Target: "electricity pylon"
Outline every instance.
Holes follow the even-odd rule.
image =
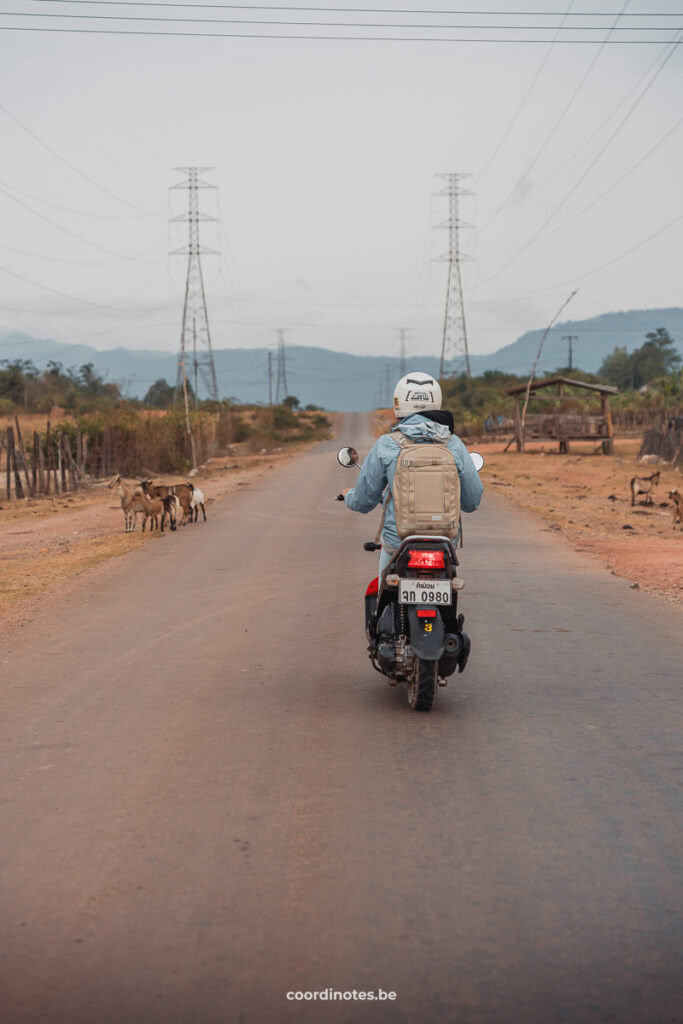
[[[199,192],[204,189],[216,189],[216,186],[203,180],[200,176],[213,169],[209,167],[181,167],[173,169],[186,177],[171,189],[188,189],[188,213],[172,218],[171,222],[188,222],[188,245],[172,251],[170,255],[187,255],[188,259],[176,385],[177,393],[183,387],[183,380],[192,380],[197,401],[200,376],[210,400],[219,401],[218,386],[211,340],[201,259],[201,255],[218,254],[216,250],[200,245],[200,223],[218,220],[199,211]]]
[[[279,405],[289,393],[288,389],[286,371],[285,329],[277,328],[278,340],[278,351],[277,372],[276,393],[275,404]]]
[[[407,371],[406,366],[407,366],[406,355],[406,328],[400,328],[399,331],[400,357],[400,375],[401,377],[405,376]]]
[[[437,175],[446,181],[446,186],[435,194],[448,196],[449,204],[449,216],[447,221],[436,226],[449,230],[449,250],[438,261],[448,263],[448,273],[439,376],[444,377],[446,363],[451,362],[450,373],[455,374],[464,370],[469,378],[471,375],[460,263],[470,258],[460,252],[460,229],[472,227],[459,219],[459,201],[461,197],[473,193],[461,187],[461,180],[469,175],[457,173]]]

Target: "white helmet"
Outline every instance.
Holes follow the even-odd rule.
[[[442,402],[442,392],[437,379],[423,372],[414,372],[408,374],[399,380],[394,390],[393,405],[396,418],[400,419],[423,411],[440,410]]]

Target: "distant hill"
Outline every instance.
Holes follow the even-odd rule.
[[[391,390],[398,371],[396,360],[381,356],[358,356],[318,347],[288,346],[288,390],[304,403],[314,403],[329,409],[360,411],[390,403],[387,380],[391,381]],[[554,327],[546,342],[538,372],[552,370],[567,364],[567,343],[562,340],[563,335],[574,334],[574,365],[590,372],[597,371],[603,359],[618,344],[631,350],[641,345],[647,332],[661,326],[669,329],[683,356],[683,308],[668,309],[638,310],[606,314],[584,321],[567,321]],[[59,361],[66,367],[75,367],[90,362],[131,397],[143,397],[151,383],[160,377],[175,382],[177,353],[123,348],[101,351],[86,345],[71,345],[14,333],[0,336],[0,359],[30,359],[41,369],[51,360]],[[217,349],[215,358],[220,395],[251,402],[268,400],[267,349]],[[481,374],[488,370],[500,370],[522,375],[529,372],[543,332],[539,329],[527,332],[514,342],[489,355],[471,357],[472,373]],[[440,364],[437,357],[422,357],[418,368],[435,375]]]

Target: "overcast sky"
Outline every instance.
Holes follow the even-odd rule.
[[[102,188],[86,182],[0,109],[0,211],[0,332],[15,331],[98,347],[177,349],[185,265],[167,252],[183,243],[182,225],[168,226],[168,215],[181,213],[187,195],[167,192],[177,164],[212,165],[222,226],[207,222],[202,241],[223,251],[204,260],[215,347],[252,347],[274,343],[273,327],[289,327],[289,342],[371,354],[396,354],[398,327],[407,327],[409,354],[439,353],[447,266],[434,260],[446,250],[446,233],[431,228],[447,216],[437,172],[470,172],[461,216],[475,227],[462,233],[466,308],[471,352],[489,353],[531,328],[544,326],[575,285],[579,290],[566,315],[580,319],[611,310],[680,305],[682,235],[681,207],[683,46],[677,49],[654,80],[680,18],[646,19],[670,31],[616,31],[611,38],[662,38],[657,45],[607,45],[598,52],[624,0],[576,0],[579,12],[612,12],[610,17],[575,16],[573,38],[594,38],[596,45],[177,38],[0,31],[0,103],[35,135]],[[480,10],[479,16],[301,14],[300,20],[377,21],[411,24],[544,24],[545,30],[519,30],[520,38],[552,39],[565,4],[431,1],[429,11]],[[3,11],[264,19],[278,16],[265,11],[119,7],[6,0]],[[154,24],[52,20],[53,27],[152,28]],[[539,11],[537,17],[482,17],[488,9]],[[625,10],[675,11],[682,4],[641,2]],[[48,21],[3,16],[0,25],[46,25]],[[443,37],[450,33],[435,27],[405,33]],[[284,32],[355,32],[359,30],[302,28]],[[205,192],[205,210],[216,213],[216,195]],[[255,31],[214,24],[207,31]],[[624,17],[618,24],[638,29],[640,19]],[[157,26],[170,31],[193,28],[177,23]],[[509,38],[515,33],[500,28],[489,34]],[[361,33],[400,34],[400,30],[365,30]]]

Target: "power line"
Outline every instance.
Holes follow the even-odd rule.
[[[672,44],[668,52],[651,78],[597,154],[580,177],[538,229],[501,268],[483,282],[481,286],[485,285],[505,271],[529,247],[537,240],[544,229],[553,219],[580,186],[597,163],[621,129],[628,121],[640,103],[659,76],[682,40],[680,38]]]
[[[141,0],[32,0],[33,3],[53,3],[86,4],[94,6],[135,6],[173,8],[189,8],[274,11],[331,13],[370,13],[413,14],[447,16],[538,16],[539,11],[481,10],[420,10],[397,8],[367,8],[259,5],[189,3],[172,0],[168,2],[161,2]],[[613,17],[614,11],[601,12],[591,11],[572,12],[571,5],[569,11],[551,12],[543,12],[543,16],[558,17],[574,16],[599,17]],[[682,12],[630,12],[627,17],[678,17]]]
[[[164,261],[143,260],[135,256],[129,256],[122,254],[93,242],[86,238],[57,223],[42,213],[36,210],[29,204],[23,200],[13,195],[0,185],[0,193],[5,195],[14,202],[28,210],[36,216],[65,234],[96,249],[116,258],[122,261],[128,261],[152,264],[159,264]]]
[[[477,185],[487,172],[489,168],[504,145],[526,104],[537,83],[550,56],[554,45],[558,40],[563,25],[569,12],[564,17],[538,67],[512,118],[481,172],[476,177]],[[573,0],[570,9],[573,4]]]
[[[572,45],[600,45],[600,40],[578,39],[544,39],[493,38],[409,36],[316,35],[308,34],[204,32],[195,32],[125,29],[57,28],[42,26],[14,26],[0,25],[0,31],[9,32],[106,35],[117,36],[145,36],[191,38],[221,38],[308,41],[413,42],[411,43],[522,44],[526,45],[554,43],[565,46]],[[662,39],[617,39],[609,40],[608,45],[643,45],[660,44]],[[153,216],[161,216],[158,214],[149,212]],[[681,45],[678,40],[674,45]]]
[[[0,110],[40,145],[54,157],[79,176],[104,193],[122,203],[148,216],[160,216],[132,203],[102,185],[84,172],[47,143],[6,107],[0,102]]]
[[[559,117],[555,119],[550,131],[524,171],[499,207],[478,232],[478,236],[493,223],[514,195],[521,183],[525,180],[544,152],[564,120],[603,52],[612,34],[618,28],[617,23],[624,13],[630,0],[626,0],[616,20],[609,30],[608,34],[593,57],[588,67],[576,88],[565,105]]]
[[[41,197],[35,195],[6,182],[0,182],[3,187],[51,208],[70,214],[92,219],[116,221],[141,220],[148,216],[147,214],[113,215],[106,215],[83,211],[53,203]]]
[[[253,25],[258,26],[348,28],[420,29],[523,31],[543,31],[547,30],[597,32],[602,30],[600,26],[561,26],[541,24],[463,24],[368,22],[353,22],[285,20],[264,19],[202,18],[141,15],[109,15],[77,14],[69,12],[44,13],[40,12],[0,11],[0,17],[71,19],[97,21],[155,22],[170,23]],[[645,31],[669,32],[678,30],[681,26],[619,26],[614,25],[609,31]]]

